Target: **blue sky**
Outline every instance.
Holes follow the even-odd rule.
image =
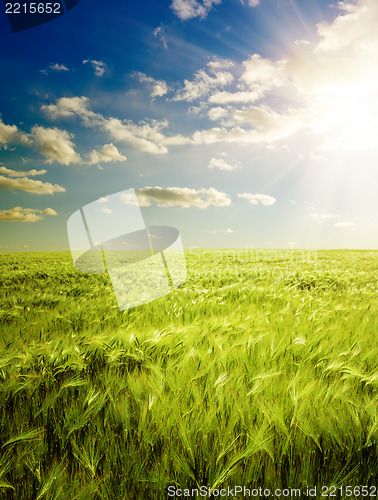
[[[81,0],[77,7],[58,19],[22,32],[13,34],[4,11],[0,14],[1,63],[0,124],[0,251],[68,250],[67,218],[78,209],[100,197],[135,187],[141,205],[152,224],[175,226],[180,230],[185,248],[376,248],[378,123],[378,5],[376,0],[347,0],[343,2],[316,0],[188,0],[129,2],[106,2]]]

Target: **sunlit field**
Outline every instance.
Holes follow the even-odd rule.
[[[210,493],[222,487],[241,485],[252,488],[302,488],[319,486],[373,486],[377,484],[378,445],[378,251],[316,251],[200,250],[187,253],[188,280],[176,291],[159,300],[124,312],[119,311],[108,276],[81,274],[74,269],[69,253],[1,254],[0,343],[0,497],[7,499],[166,499],[168,486],[193,489],[205,485]]]

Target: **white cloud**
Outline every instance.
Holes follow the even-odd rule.
[[[0,211],[0,221],[11,221],[32,222],[36,222],[43,219],[43,215],[48,215],[53,216],[57,215],[56,211],[50,208],[47,208],[43,210],[23,208],[18,206],[8,210]],[[23,247],[27,249],[27,244]]]
[[[260,0],[247,0],[247,6],[252,7],[256,7],[260,4]],[[240,2],[243,6],[244,5],[246,4],[245,0],[240,0]]]
[[[276,62],[263,58],[258,54],[254,54],[243,62],[244,70],[240,78],[240,82],[238,86],[240,90],[233,92],[222,91],[213,93],[209,98],[209,102],[213,104],[220,104],[241,103],[254,102],[264,97],[268,91],[281,86],[286,82],[287,78],[284,72],[284,64],[282,61]]]
[[[244,107],[240,109],[233,109],[228,118],[224,123],[229,126],[237,126],[234,128],[229,129],[229,135],[241,126],[247,127],[243,135],[242,142],[246,142],[258,144],[275,142],[290,136],[304,128],[306,117],[302,115],[303,111],[294,109],[288,109],[286,113],[280,114],[263,103],[259,106]]]
[[[52,216],[57,215],[57,213],[54,209],[48,208],[47,208],[43,210],[43,214]]]
[[[38,171],[34,169],[27,172],[21,172],[5,168],[6,167],[0,166],[0,172],[6,175],[0,175],[0,190],[11,190],[9,191],[19,190],[36,194],[53,194],[56,192],[66,192],[65,188],[59,185],[46,182],[38,181],[29,178],[25,175],[30,175],[32,176],[45,174],[48,171],[44,170]]]
[[[69,71],[69,68],[63,64],[60,64],[57,63],[50,65],[50,69],[54,71]]]
[[[107,69],[107,65],[102,61],[93,60],[85,59],[84,61],[83,59],[83,64],[85,64],[90,63],[92,66],[95,72],[95,75],[98,77],[102,77]]]
[[[209,110],[208,115],[210,120],[217,121],[227,117],[228,115],[228,111],[225,109],[221,107],[214,107]]]
[[[168,120],[159,121],[153,120],[136,124],[129,120],[121,120],[113,117],[107,118],[88,109],[89,100],[85,97],[74,97],[72,98],[61,98],[54,104],[43,106],[43,110],[52,118],[77,116],[83,119],[84,123],[87,127],[97,127],[109,133],[110,137],[115,141],[126,143],[139,150],[153,154],[166,154],[168,151],[167,146],[172,145],[180,145],[190,143],[191,140],[181,135],[166,136],[161,131],[169,126]]]
[[[111,118],[103,122],[102,128],[108,132],[113,139],[119,142],[127,143],[139,150],[153,154],[164,154],[168,152],[167,148],[163,144],[158,144],[154,141],[148,140],[147,136],[151,137],[157,132],[156,127],[146,124],[141,127],[129,122],[124,123],[120,120],[115,118]]]
[[[7,168],[3,166],[0,166],[0,174],[3,174],[8,176],[9,177],[17,177],[34,176],[43,175],[48,172],[46,171],[48,170],[39,170],[34,169],[27,171],[17,171],[10,169]]]
[[[55,128],[46,128],[39,126],[34,126],[31,131],[31,135],[34,144],[46,159],[46,163],[51,163],[55,161],[64,165],[69,165],[73,163],[81,163],[80,155],[73,150],[74,143],[71,141],[72,135],[65,131]]]
[[[236,127],[229,129],[225,127],[213,127],[215,128],[199,131],[197,131],[193,134],[192,139],[194,144],[214,144],[219,142],[228,143],[236,143],[255,144],[261,142],[261,141],[253,131],[247,130],[240,127]]]
[[[276,203],[277,200],[273,197],[269,195],[255,193],[257,194],[246,193],[242,193],[244,194],[237,194],[238,198],[246,199],[249,203],[255,205],[259,205],[270,206]]]
[[[165,188],[159,187],[146,187],[137,190],[137,195],[140,206],[150,206],[151,204],[150,199],[156,201],[159,207],[172,207],[177,206],[185,208],[194,207],[202,209],[208,208],[210,206],[226,207],[231,205],[231,201],[228,195],[213,188],[204,189],[204,188],[196,190],[196,189],[172,187]]]
[[[194,0],[173,0],[171,6],[174,11],[175,15],[182,20],[186,20],[198,17],[201,19],[205,18],[213,6],[221,3],[221,0],[200,0],[202,1]]]
[[[288,138],[296,133],[311,127],[311,121],[312,117],[308,114],[308,110],[291,108],[287,109],[286,113],[279,113],[263,103],[261,106],[256,106],[237,108],[227,108],[227,110],[221,111],[224,108],[216,108],[215,116],[218,115],[223,126],[209,129],[196,131],[193,135],[193,142],[196,144],[212,144],[220,142],[229,143],[260,144],[271,144]],[[210,110],[209,117],[213,118]]]
[[[165,81],[155,79],[146,75],[146,74],[139,72],[134,75],[141,82],[145,82],[151,84],[151,96],[153,100],[156,97],[160,97],[168,93],[168,87]]]
[[[73,148],[74,144],[71,140],[72,136],[66,131],[55,128],[45,128],[37,125],[33,127],[30,134],[26,134],[18,129],[15,125],[5,125],[0,119],[0,143],[6,144],[9,143],[19,143],[28,147],[36,148],[46,159],[46,163],[51,163],[55,161],[65,165],[73,163],[81,163],[80,155],[75,152]],[[39,174],[35,169],[30,175],[41,175],[41,170]],[[22,175],[22,173],[18,174],[13,171],[13,176]],[[2,172],[8,174],[3,167]]]
[[[106,144],[99,150],[94,150],[90,153],[90,157],[89,162],[91,164],[99,163],[118,162],[126,161],[127,157],[121,154],[115,146],[111,142],[110,144]]]
[[[0,190],[19,190],[36,194],[53,194],[56,192],[66,192],[65,188],[57,184],[53,185],[53,184],[47,182],[37,181],[27,178],[28,177],[16,178],[17,179],[6,177],[0,175]]]
[[[194,76],[194,81],[184,80],[184,88],[177,92],[172,100],[177,101],[188,101],[190,102],[205,96],[217,89],[228,85],[232,83],[235,77],[230,72],[224,71],[213,71],[217,69],[214,62],[210,62],[208,65],[214,76],[211,75],[201,68]]]
[[[46,69],[40,70],[40,72],[47,75],[50,71],[57,72],[66,72],[71,70],[66,66],[67,65],[56,63],[51,63]]]
[[[0,143],[5,144],[10,143],[14,143],[29,144],[30,140],[28,137],[28,135],[19,130],[16,125],[8,125],[4,124],[0,117]]]
[[[111,208],[105,206],[105,207],[102,208],[101,211],[106,214],[110,214],[112,213],[112,209],[109,209]]]
[[[269,89],[280,86],[285,82],[287,77],[284,72],[284,68],[285,62],[283,61],[274,62],[265,58],[258,54],[254,54],[247,59],[247,60],[243,62],[244,70],[241,79],[247,86],[256,90],[260,90],[262,94]]]
[[[263,96],[263,92],[256,90],[251,91],[247,91],[231,92],[225,91],[217,92],[213,94],[209,97],[209,103],[214,104],[222,104],[222,105],[234,103],[241,103],[254,102],[258,100]]]
[[[164,47],[164,48],[168,48],[168,46],[167,39],[165,35],[167,28],[165,25],[161,24],[160,26],[156,27],[153,31],[153,33],[154,37],[159,39],[162,43]]]
[[[335,224],[334,223],[334,227],[348,227],[355,226],[356,224],[352,222],[340,222]]]
[[[56,119],[79,116],[81,118],[86,121],[90,119],[93,120],[100,117],[100,115],[97,115],[88,109],[89,99],[83,96],[81,97],[64,97],[57,100],[55,104],[44,105],[40,108],[52,119]]]
[[[229,68],[235,65],[234,64],[230,59],[225,59],[217,58],[207,63],[207,65],[213,73],[221,69]]]
[[[208,166],[208,168],[217,168],[221,170],[226,170],[230,171],[236,169],[239,165],[240,167],[240,163],[235,161],[231,162],[228,162],[222,158],[217,158],[215,157],[210,159]]]

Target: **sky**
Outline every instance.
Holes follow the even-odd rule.
[[[91,202],[134,187],[147,224],[173,226],[179,230],[185,248],[377,248],[378,178],[378,2],[374,0],[176,0],[140,2],[81,0],[76,7],[55,20],[14,34],[2,4],[0,15],[0,62],[2,71],[0,101],[0,252],[69,250],[66,224],[70,215]]]

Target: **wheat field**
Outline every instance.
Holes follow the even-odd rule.
[[[78,274],[68,252],[1,254],[0,353],[0,497],[7,499],[166,499],[168,485],[189,489],[207,485],[210,499],[220,487],[242,485],[257,488],[301,488],[318,486],[377,485],[378,457],[378,294],[378,251],[193,250],[186,252],[188,279],[178,290],[156,301],[127,311],[119,311],[108,275]]]

